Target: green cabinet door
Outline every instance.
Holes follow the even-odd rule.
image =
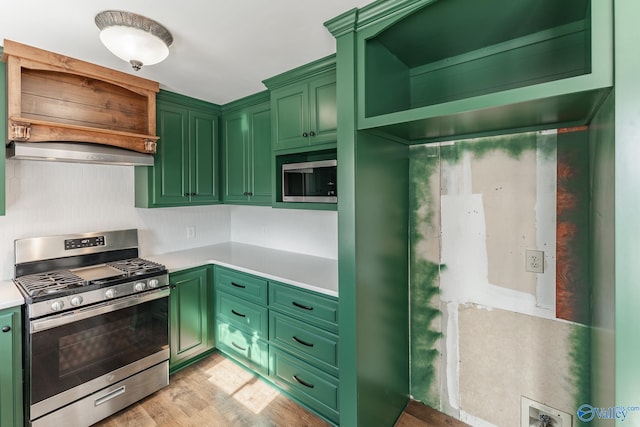
[[[224,188],[223,203],[261,205],[269,205],[271,201],[271,114],[268,94],[260,93],[235,102],[222,108],[230,109],[231,113],[223,113]]]
[[[152,174],[154,191],[152,197],[152,205],[163,206],[168,206],[185,204],[188,200],[186,196],[188,183],[185,179],[189,165],[189,146],[188,109],[182,106],[166,102],[158,101],[157,106],[157,131],[160,138],[157,148]]]
[[[297,148],[314,149],[309,147],[325,144],[335,143],[337,139],[337,104],[335,58],[333,55],[302,66],[266,80],[264,82],[271,91],[272,129],[273,150],[277,151]]]
[[[20,307],[3,310],[0,310],[0,426],[5,427],[17,427],[23,425],[22,401],[22,351],[21,318]]]
[[[213,284],[211,268],[205,266],[173,273],[170,276],[171,285],[170,308],[170,369],[172,373],[211,351],[214,347]]]
[[[212,204],[219,202],[218,179],[218,155],[217,132],[217,117],[207,112],[189,111],[190,137],[190,146],[189,201],[191,205]]]
[[[274,89],[272,105],[274,116],[274,150],[284,149],[336,142],[337,124],[336,81],[335,72],[329,72],[304,82],[275,90]]]
[[[159,139],[153,167],[135,167],[136,190],[135,201],[137,207],[166,207],[214,204],[220,202],[218,175],[218,124],[219,106],[179,95],[161,91],[158,96],[156,104],[156,112],[157,132]]]

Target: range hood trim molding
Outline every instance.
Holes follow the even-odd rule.
[[[67,161],[97,163],[106,163],[113,159],[115,164],[148,164],[156,150],[156,97],[160,85],[156,82],[5,39],[1,59],[7,63],[7,155],[19,158],[57,159]],[[47,151],[51,149],[42,144],[56,143],[55,156],[48,155]],[[82,142],[83,149],[79,150],[71,146],[65,150],[61,146]],[[40,76],[42,72],[51,74],[45,83],[41,83]],[[60,155],[64,150],[76,155]],[[87,151],[95,151],[94,160]],[[22,100],[22,96],[28,96],[30,101]],[[101,150],[107,146],[111,150]]]

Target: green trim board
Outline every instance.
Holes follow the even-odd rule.
[[[310,78],[318,76],[330,71],[335,70],[336,66],[336,58],[335,54],[333,54],[300,66],[264,80],[262,81],[270,91],[284,87],[293,84],[302,82]]]
[[[270,101],[270,91],[266,90],[232,101],[228,103],[221,106],[221,112],[223,116],[241,111],[247,108]]]
[[[615,405],[636,405],[640,380],[640,372],[637,368],[637,362],[640,358],[640,342],[637,338],[637,326],[640,322],[640,311],[637,306],[640,299],[640,289],[638,282],[640,271],[638,240],[640,233],[640,223],[637,218],[640,207],[640,193],[637,185],[640,180],[640,168],[638,168],[638,136],[640,132],[640,123],[637,118],[640,114],[640,85],[638,79],[638,71],[640,67],[640,58],[637,54],[637,47],[640,42],[640,29],[637,18],[640,14],[640,2],[633,0],[615,0],[615,77],[614,120],[615,124],[614,179],[615,207],[610,206],[614,211],[614,249],[615,287],[613,294],[615,301]],[[632,413],[633,421],[616,420],[616,427],[632,422],[636,424],[640,423],[640,414]]]
[[[0,61],[0,135],[2,135],[3,142],[8,133],[7,126],[7,99],[6,76],[6,64]],[[5,193],[6,189],[5,185],[6,175],[5,170],[6,156],[4,154],[0,156],[0,216],[5,215],[6,209],[6,195]],[[3,53],[3,49],[0,45],[0,57]]]

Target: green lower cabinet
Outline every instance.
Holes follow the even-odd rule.
[[[20,307],[10,308],[11,309],[0,310],[0,426],[5,427],[14,427],[23,426],[22,397],[22,338],[21,311]]]
[[[268,343],[227,323],[222,320],[218,319],[216,328],[217,344],[217,348],[229,356],[241,362],[263,376],[268,374]]]
[[[182,271],[170,274],[171,289],[170,304],[170,369],[171,373],[191,363],[214,350],[213,284],[211,267],[205,266]]]
[[[334,376],[329,374],[306,363],[301,359],[271,346],[270,351],[270,378],[280,387],[296,399],[332,422],[337,423],[339,419],[338,396],[338,379]]]
[[[337,360],[338,356],[338,335],[294,319],[271,310],[269,322],[269,340],[271,344],[279,347],[315,366],[335,376],[338,376]]]
[[[338,366],[338,298],[315,293],[298,287],[270,281],[264,278],[223,267],[216,266],[214,270],[215,286],[216,346],[222,352],[270,381],[300,403],[332,423],[339,423],[338,398],[339,371]]]

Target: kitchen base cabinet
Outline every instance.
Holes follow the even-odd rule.
[[[219,350],[232,357],[254,371],[263,375],[268,375],[268,346],[267,342],[256,338],[251,335],[236,328],[218,319],[216,330],[217,343],[216,345]]]
[[[172,373],[199,359],[214,350],[213,303],[213,284],[211,267],[205,266],[177,272],[170,275],[171,290],[170,303],[170,372]]]
[[[296,399],[332,422],[337,423],[339,418],[338,403],[338,379],[331,375],[304,362],[300,359],[271,346],[270,353],[270,378],[280,387]]]
[[[216,332],[217,348],[231,358],[256,372],[309,409],[336,425],[339,419],[338,398],[339,371],[338,366],[338,302],[336,298],[222,267],[216,266],[214,276],[216,295]]]
[[[266,307],[267,299],[267,280],[255,276],[216,266],[214,276],[216,295],[215,313],[218,342],[217,347],[226,354],[262,375],[268,375],[268,312]]]
[[[0,427],[17,427],[23,425],[22,398],[22,336],[21,307],[9,308],[11,309],[0,310]]]

